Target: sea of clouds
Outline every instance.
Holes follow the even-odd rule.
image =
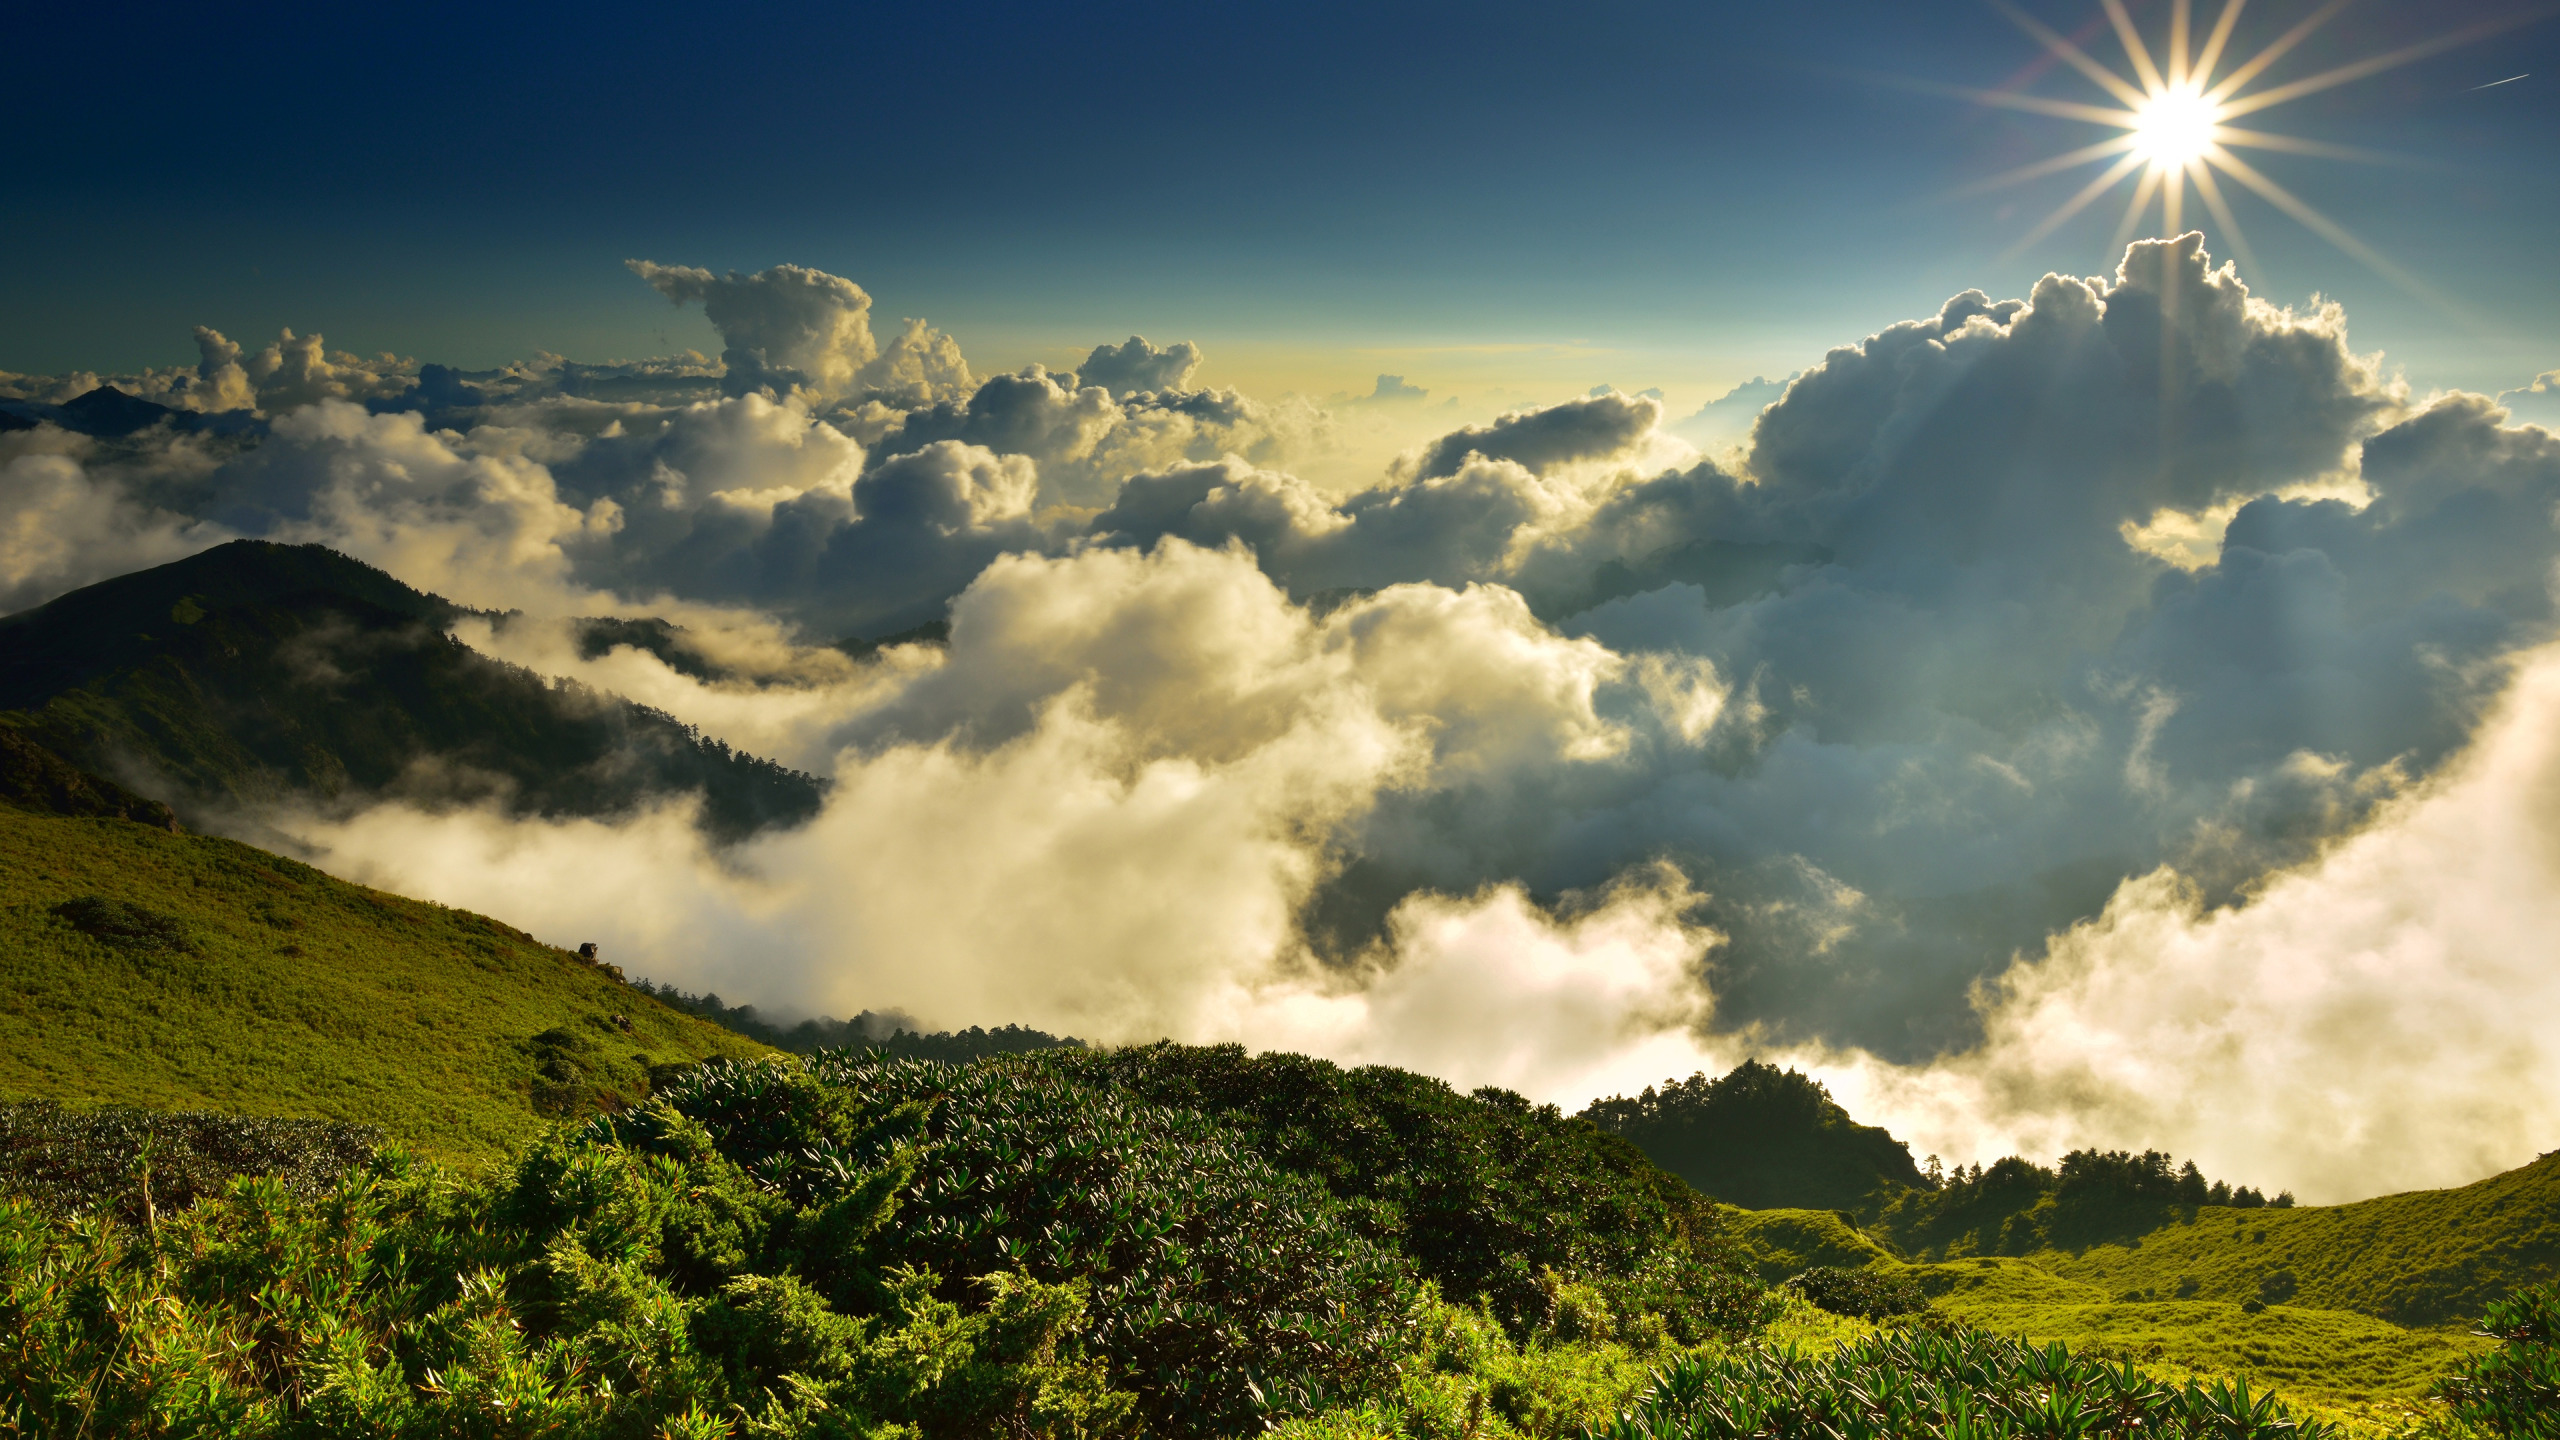
[[[479,374],[341,353],[290,332],[258,354],[204,329],[196,368],[109,378],[132,394],[225,421],[96,440],[49,424],[0,435],[0,609],[245,535],[326,543],[493,616],[456,630],[489,654],[624,693],[835,784],[810,825],[715,849],[678,804],[608,823],[408,808],[253,817],[344,875],[496,914],[562,943],[595,940],[632,971],[787,1012],[901,1008],[930,1025],[1018,1022],[1102,1040],[1226,1040],[1406,1066],[1569,1104],[1756,1055],[1811,1067],[1860,1115],[1954,1161],[2095,1144],[2174,1149],[2216,1172],[2322,1201],[2470,1179],[2532,1158],[2560,1128],[2560,658],[2552,622],[2560,437],[2525,423],[2560,375],[2500,397],[2422,394],[2350,346],[2342,310],[2265,303],[2188,238],[2135,245],[2112,277],[2047,277],[2023,300],[1969,293],[1822,357],[1708,459],[1652,398],[1604,390],[1437,433],[1348,489],[1303,479],[1356,408],[1198,386],[1194,345],[1103,344],[1075,371],[974,375],[952,337],[912,319],[884,343],[854,282],[790,265],[744,275],[633,261],[635,276],[719,327],[724,353],[593,367],[549,357]],[[630,647],[583,659],[573,618],[658,615],[680,624],[708,682]],[[826,643],[940,621],[950,637],[855,657]],[[4,376],[0,395],[58,404],[101,378]]]

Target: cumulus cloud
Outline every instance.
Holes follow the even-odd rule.
[[[1700,461],[1650,396],[1599,393],[1455,424],[1346,490],[1302,473],[1333,419],[1315,406],[1190,386],[1196,347],[1100,346],[1078,372],[972,376],[954,344],[918,322],[881,348],[860,286],[793,266],[733,276],[634,263],[670,299],[706,306],[727,353],[585,368],[550,356],[471,375],[274,347],[272,364],[206,331],[198,365],[162,393],[258,397],[260,430],[89,441],[48,424],[6,436],[0,578],[18,602],[232,533],[324,540],[464,602],[527,612],[465,625],[470,644],[633,696],[838,783],[815,823],[711,856],[673,811],[614,827],[387,810],[283,822],[342,868],[614,950],[649,974],[786,1009],[903,1008],[936,1024],[1016,1020],[1110,1038],[1232,1038],[1406,1064],[1567,1101],[1754,1053],[1803,1057],[1942,1154],[2086,1143],[2168,1145],[2310,1195],[2360,1172],[2428,1183],[2512,1158],[2540,1113],[2503,1112],[2466,1148],[2421,1136],[2354,1056],[2435,1065],[2427,1035],[2540,1076],[2552,997],[2517,980],[2511,1015],[2483,1009],[2536,916],[2481,887],[2549,887],[2526,809],[2497,810],[2551,725],[2553,603],[2560,441],[2483,396],[2415,397],[2351,344],[2342,310],[2270,306],[2188,238],[2135,245],[2112,276],[2048,276],[2021,299],[1967,293],[1750,393],[1747,441]],[[2468,930],[2421,902],[2467,825],[2516,851],[2483,868]],[[588,647],[577,616],[654,614],[682,625],[698,674],[641,647]],[[2486,1092],[2491,1072],[2456,1054],[2407,1092],[2441,1105]],[[2403,972],[2430,989],[2420,1030],[2377,1021]],[[826,649],[942,619],[949,648]],[[2287,1072],[2316,1078],[2226,1123],[2209,1097],[2272,1091]],[[2367,1129],[2340,1130],[2318,1106],[2371,1105]],[[2388,953],[2372,959],[2337,918],[2358,914]],[[2358,884],[2390,913],[2336,901]],[[2285,1124],[2323,1138],[2273,1149]]]
[[[871,296],[854,282],[819,270],[786,264],[749,274],[717,274],[699,267],[668,266],[634,258],[627,267],[675,304],[698,303],[724,340],[722,390],[732,396],[764,392],[819,401],[880,398],[913,405],[970,388],[969,372],[955,341],[913,318],[884,351],[870,326]]]
[[[1137,393],[1183,389],[1202,361],[1201,350],[1188,340],[1163,349],[1156,347],[1142,337],[1133,336],[1119,346],[1097,345],[1076,372],[1083,385],[1098,386],[1118,398]]]
[[[79,586],[179,558],[232,537],[224,527],[164,511],[134,499],[119,486],[91,478],[73,454],[24,450],[13,455],[0,450],[0,614],[24,609]]]
[[[1411,474],[1424,481],[1456,474],[1471,457],[1514,461],[1535,474],[1578,462],[1611,459],[1628,453],[1654,429],[1662,413],[1657,398],[1630,397],[1612,391],[1557,405],[1504,415],[1484,426],[1463,428],[1444,436],[1425,449],[1412,464]]]

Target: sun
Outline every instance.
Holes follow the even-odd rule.
[[[2200,44],[2194,31],[2194,0],[2171,0],[2165,42],[2156,51],[2134,24],[2123,0],[2099,0],[2131,73],[2120,73],[2007,0],[1987,1],[2104,92],[2114,105],[2051,98],[2014,89],[1991,91],[1932,85],[1922,88],[2107,128],[2115,133],[2086,146],[1963,187],[1959,195],[1992,190],[2102,162],[2106,168],[2035,226],[2009,253],[2021,253],[2128,180],[2135,188],[2110,249],[2121,252],[2157,204],[2164,235],[2181,234],[2188,191],[2201,200],[2223,242],[2249,272],[2260,269],[2220,182],[2229,179],[2412,291],[2429,293],[2425,287],[2237,153],[2250,150],[2348,160],[2389,161],[2395,157],[2234,125],[2244,117],[2456,47],[2545,14],[2531,10],[2474,25],[2306,77],[2260,86],[2267,72],[2342,9],[2346,0],[2328,0],[2253,55],[2224,67],[2245,0],[2225,0]]]
[[[2222,110],[2195,87],[2188,86],[2147,96],[2134,110],[2133,151],[2156,168],[2184,170],[2203,158],[2218,141],[2217,130]]]

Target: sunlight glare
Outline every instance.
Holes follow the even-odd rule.
[[[2105,159],[2110,166],[2044,218],[2006,253],[2013,259],[2083,211],[2103,194],[2132,177],[2136,185],[2113,248],[2121,251],[2156,203],[2166,235],[2181,233],[2188,190],[2202,200],[2224,242],[2254,271],[2256,263],[2217,175],[2226,177],[2415,294],[2443,306],[2451,304],[2234,153],[2247,149],[2386,163],[2394,157],[2230,125],[2230,121],[2475,42],[2548,13],[2537,9],[2496,16],[2385,53],[2264,88],[2251,88],[2266,72],[2338,13],[2348,0],[2328,0],[2254,55],[2221,73],[2245,0],[2225,0],[2200,50],[2195,49],[2193,0],[2171,0],[2166,46],[2156,59],[2123,0],[2099,0],[2133,74],[2128,78],[2009,0],[1987,0],[2028,35],[2118,103],[2112,106],[2004,90],[1935,87],[1985,103],[2098,126],[2117,132],[2105,139],[1963,186],[1958,195],[2001,189]]]
[[[2204,156],[2216,139],[2216,127],[2220,117],[2219,107],[2192,88],[2169,89],[2148,97],[2135,113],[2137,118],[2133,130],[2136,151],[2158,168],[2183,170]]]

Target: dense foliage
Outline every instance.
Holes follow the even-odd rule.
[[[1292,1053],[1247,1056],[1240,1046],[1189,1047],[1169,1043],[1096,1053],[1061,1052],[1042,1058],[1055,1069],[1162,1104],[1206,1110],[1236,1128],[1279,1168],[1312,1177],[1352,1208],[1356,1223],[1379,1243],[1405,1253],[1450,1299],[1486,1305],[1515,1335],[1543,1322],[1553,1308],[1549,1272],[1602,1285],[1622,1308],[1660,1314],[1684,1340],[1748,1326],[1760,1296],[1714,1205],[1649,1162],[1634,1146],[1505,1090],[1485,1089],[1466,1096],[1434,1078],[1383,1066],[1349,1069]]]
[[[482,656],[445,633],[460,609],[325,548],[236,541],[171,564],[109,580],[0,620],[0,710],[33,741],[88,770],[141,764],[176,787],[160,799],[221,805],[393,794],[423,802],[495,800],[526,813],[595,815],[622,812],[656,795],[700,794],[705,825],[722,838],[808,818],[823,798],[818,779],[736,751],[662,713]]]
[[[2192,1160],[2180,1165],[2168,1153],[2081,1150],[2067,1154],[2052,1170],[2014,1156],[1946,1173],[1936,1185],[1882,1196],[1872,1210],[1874,1226],[1908,1251],[1927,1254],[2025,1254],[2048,1246],[2077,1247],[2135,1237],[2182,1219],[2191,1220],[2207,1205],[2236,1209],[2291,1208],[2295,1199],[2287,1192],[2270,1201],[2254,1189],[2207,1181]]]
[[[1665,1369],[1647,1393],[1610,1425],[1587,1431],[1585,1440],[1890,1440],[1917,1435],[2066,1440],[2082,1437],[2158,1437],[2167,1440],[2329,1440],[2335,1428],[2293,1416],[2270,1395],[2252,1394],[2245,1381],[2169,1386],[2130,1366],[2074,1353],[2060,1343],[2040,1346],[1974,1332],[1909,1329],[1886,1333],[1819,1357],[1765,1349],[1683,1358]]]
[[[1014,1271],[1048,1283],[1087,1282],[1092,1340],[1141,1391],[1153,1430],[1211,1436],[1248,1430],[1264,1408],[1307,1409],[1382,1385],[1416,1298],[1414,1273],[1402,1257],[1360,1235],[1349,1212],[1319,1185],[1277,1169],[1232,1131],[1193,1111],[1162,1107],[1085,1083],[1039,1056],[963,1067],[832,1052],[799,1067],[786,1062],[708,1067],[687,1077],[666,1097],[769,1189],[808,1204],[895,1156],[912,1169],[898,1225],[882,1233],[872,1264],[912,1265],[944,1277],[943,1292],[956,1301],[973,1275]]]
[[[973,1026],[964,1030],[926,1033],[907,1028],[901,1017],[864,1011],[850,1019],[811,1016],[786,1025],[766,1019],[754,1005],[730,1006],[716,992],[698,995],[642,978],[632,984],[672,1007],[778,1049],[804,1055],[835,1049],[865,1049],[892,1057],[962,1064],[995,1056],[1084,1046],[1081,1040],[1010,1024],[991,1029]]]
[[[2560,1435],[2560,1286],[2545,1284],[2525,1288],[2489,1307],[2480,1329],[2502,1342],[2496,1350],[2468,1364],[2441,1385],[2438,1392],[2459,1420],[2489,1435],[2525,1440],[2549,1440]]]
[[[39,813],[124,819],[175,832],[180,827],[173,811],[159,802],[146,799],[105,778],[81,769],[32,739],[14,724],[0,722],[0,802]]]
[[[1594,1102],[1581,1113],[1601,1128],[1636,1143],[1658,1164],[1707,1194],[1745,1208],[1847,1209],[1861,1206],[1877,1193],[1924,1186],[1926,1181],[1904,1145],[1881,1128],[1857,1124],[1818,1081],[1793,1070],[1748,1061],[1722,1077],[1693,1076],[1629,1098],[1613,1097]]]
[[[1905,1276],[1871,1268],[1854,1269],[1829,1266],[1812,1267],[1790,1278],[1785,1284],[1816,1306],[1828,1312],[1862,1320],[1877,1321],[1927,1311],[1930,1300],[1920,1285]]]
[[[495,1156],[534,1137],[546,1118],[626,1106],[647,1095],[652,1072],[714,1056],[766,1054],[756,1043],[666,1007],[566,952],[489,918],[349,885],[301,863],[234,842],[110,819],[43,816],[0,804],[0,1094],[176,1110],[300,1115],[380,1127],[394,1143],[451,1159]]]
[[[1528,1251],[1503,1168],[1464,1154],[1472,1144],[1533,1150],[1576,1135],[1613,1154],[1605,1136],[1522,1104],[1441,1093],[1417,1128],[1456,1169],[1420,1176],[1410,1193],[1447,1199],[1468,1183],[1484,1192],[1415,1226],[1392,1200],[1338,1194],[1327,1179],[1274,1162],[1244,1113],[1155,1104],[1077,1050],[955,1066],[854,1053],[704,1066],[665,1077],[648,1104],[554,1132],[503,1170],[472,1181],[391,1154],[323,1192],[260,1178],[189,1210],[63,1219],[18,1199],[0,1205],[1,1432],[456,1435],[849,1434],[885,1433],[1224,1436],[1364,1406],[1494,1408],[1536,1434],[1618,1403],[1681,1327],[1749,1328],[1761,1315],[1756,1285],[1709,1268],[1667,1207],[1626,1209],[1584,1172],[1579,1208],[1554,1212]],[[1434,1236],[1440,1268],[1472,1254],[1495,1276],[1535,1263],[1533,1333],[1512,1337],[1492,1313],[1446,1303],[1396,1237]],[[1480,1375],[1463,1386],[1430,1380],[1435,1363]],[[1496,1117],[1479,1128],[1455,1123],[1469,1109]]]
[[[57,1215],[104,1209],[131,1223],[148,1224],[162,1211],[181,1211],[201,1198],[221,1195],[235,1177],[267,1176],[295,1194],[318,1195],[370,1161],[383,1139],[378,1128],[315,1121],[200,1113],[172,1113],[129,1107],[69,1109],[51,1101],[0,1104],[0,1188]]]

